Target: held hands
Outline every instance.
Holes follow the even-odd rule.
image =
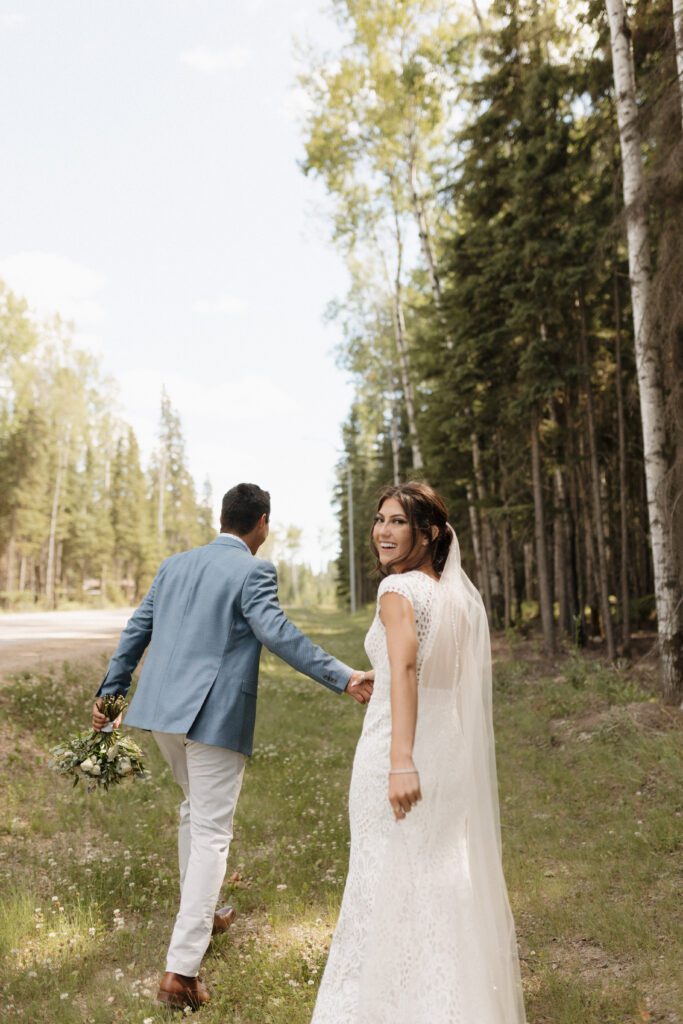
[[[368,703],[373,693],[374,673],[374,669],[368,672],[355,671],[351,677],[344,692],[361,704]]]
[[[101,698],[98,698],[93,705],[92,712],[92,729],[97,732],[101,731],[104,726],[108,724],[110,720],[101,711],[102,703]],[[113,721],[113,728],[117,729],[121,726],[122,713]]]
[[[401,821],[422,798],[419,774],[412,763],[408,766],[392,769],[389,773],[389,781],[388,798],[393,811],[396,821]]]

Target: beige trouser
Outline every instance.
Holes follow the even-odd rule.
[[[185,797],[180,807],[178,841],[181,899],[167,956],[166,970],[192,977],[196,976],[211,938],[214,914],[225,874],[235,808],[242,784],[246,756],[235,751],[190,740],[182,734],[152,732],[156,741]]]

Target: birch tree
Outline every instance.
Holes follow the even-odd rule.
[[[683,128],[683,0],[672,0],[672,7],[674,30],[676,64],[681,110],[681,123]]]
[[[683,597],[674,543],[668,529],[670,511],[666,506],[667,482],[667,455],[666,403],[662,377],[662,352],[656,329],[651,290],[651,244],[645,199],[645,182],[641,135],[639,129],[635,74],[627,14],[623,0],[605,0],[609,24],[617,117],[619,130],[631,293],[633,310],[635,349],[643,434],[644,463],[655,584],[663,695],[668,702],[680,703],[683,698],[683,631],[681,623]]]

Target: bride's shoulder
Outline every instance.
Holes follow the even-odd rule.
[[[381,582],[378,589],[378,601],[385,593],[397,593],[403,596],[413,604],[420,603],[430,594],[432,585],[435,581],[421,570],[410,570],[404,573],[397,573],[386,576]]]
[[[408,579],[413,573],[395,573],[384,577],[380,583],[378,590],[378,599],[387,593],[398,593],[403,595],[412,600],[412,590],[411,581]]]

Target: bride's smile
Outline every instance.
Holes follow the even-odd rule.
[[[389,498],[382,505],[375,517],[372,534],[375,545],[378,551],[380,563],[384,566],[391,564],[397,573],[401,571],[401,565],[412,551],[413,543],[413,535],[411,526],[401,505],[395,498]]]

